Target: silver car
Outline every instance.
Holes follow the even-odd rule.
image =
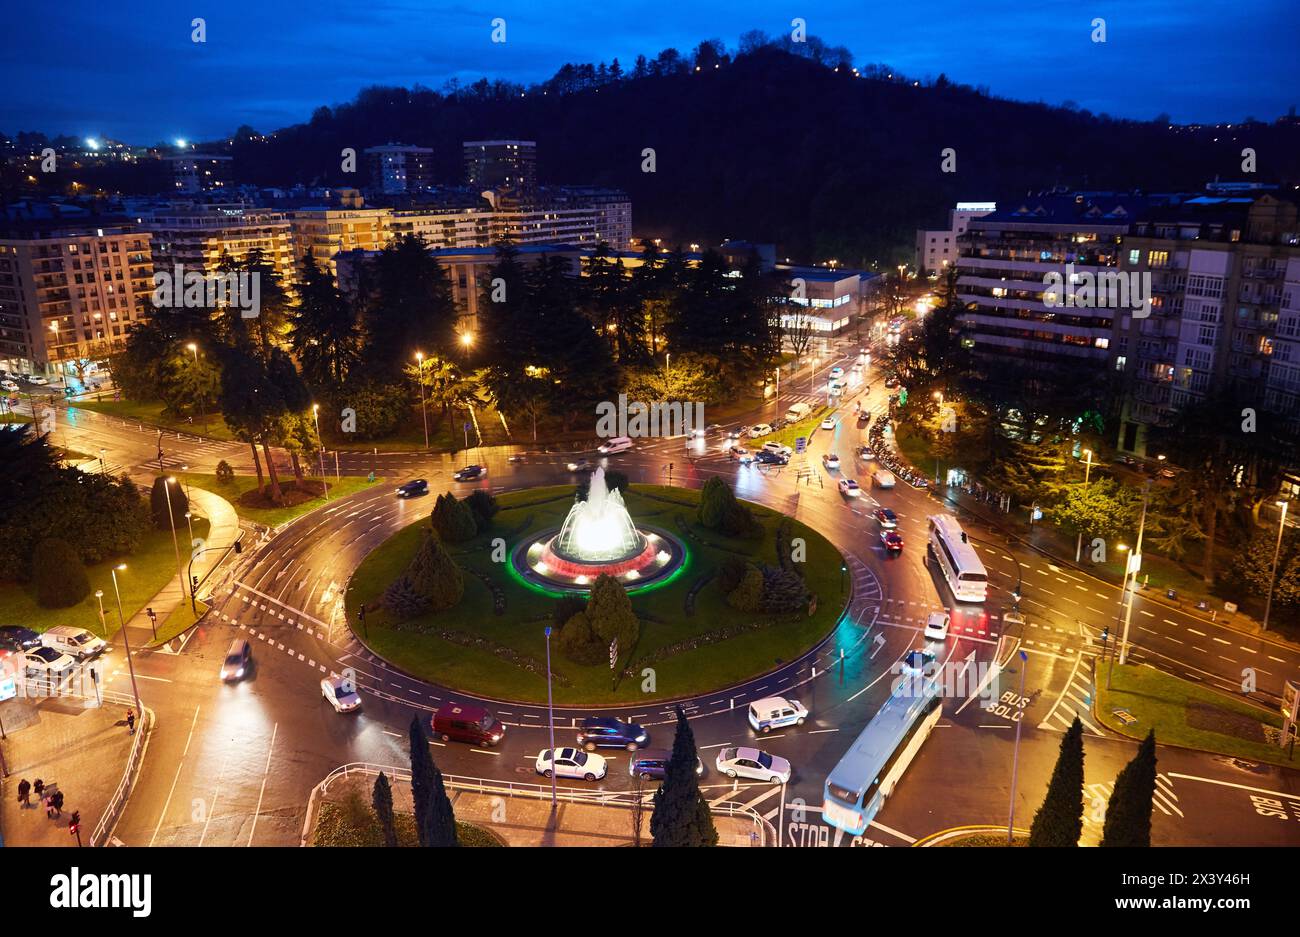
[[[778,784],[788,783],[791,775],[791,765],[786,759],[750,747],[727,747],[720,750],[716,760],[716,769],[731,778],[743,777]]]

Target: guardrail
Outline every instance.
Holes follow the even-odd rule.
[[[345,764],[331,772],[312,790],[300,842],[305,846],[316,815],[318,802],[335,781],[358,775],[375,776],[382,772],[393,780],[411,782],[411,771],[405,768],[357,762]],[[552,791],[549,784],[537,784],[444,774],[444,786],[450,790],[534,799],[551,799]],[[652,806],[653,790],[640,793],[625,791],[597,791],[556,785],[556,799],[571,803],[582,803],[631,809],[639,799],[643,807]],[[753,822],[760,846],[775,845],[775,831],[771,824],[752,808],[729,800],[710,805],[714,816],[742,817]]]
[[[142,764],[149,737],[155,721],[155,714],[146,706],[137,725],[132,747],[125,770],[119,783],[94,828],[89,841],[91,846],[103,846],[109,838],[125,806],[126,802]]]

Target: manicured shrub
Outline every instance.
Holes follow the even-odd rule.
[[[798,611],[806,608],[808,604],[808,591],[801,577],[794,571],[765,565],[762,570],[763,588],[761,607],[767,612],[784,613]]]
[[[588,619],[584,611],[571,616],[560,631],[558,641],[559,651],[568,659],[576,663],[586,666],[596,665],[607,659],[607,651],[594,636]]]
[[[67,608],[75,605],[91,593],[90,584],[84,565],[78,553],[64,540],[50,538],[38,543],[32,557],[32,576],[38,604],[47,608]]]
[[[463,501],[471,512],[475,520],[478,533],[484,532],[491,526],[492,520],[499,510],[499,506],[495,498],[488,491],[481,489],[476,489]]]
[[[431,517],[433,528],[444,543],[460,543],[471,539],[478,534],[478,525],[473,512],[468,505],[456,498],[454,494],[449,492],[438,496]]]
[[[565,594],[554,603],[552,611],[552,619],[555,629],[560,629],[576,614],[585,611],[587,603],[584,597],[574,594]]]
[[[225,485],[229,485],[233,483],[235,477],[235,473],[233,469],[227,461],[221,460],[216,467],[215,473],[218,483]]]
[[[738,587],[750,565],[739,557],[729,556],[723,560],[716,577],[716,583],[723,595],[728,595]]]
[[[443,611],[456,605],[463,597],[464,587],[463,574],[436,536],[428,533],[407,569],[406,575],[416,592],[426,597],[428,601],[428,608],[433,611]]]
[[[763,574],[757,567],[749,566],[746,570],[738,586],[728,594],[727,601],[730,606],[740,611],[754,613],[760,611],[762,607],[764,581]]]

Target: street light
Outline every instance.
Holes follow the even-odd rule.
[[[185,593],[185,582],[176,533],[170,495],[170,486],[177,483],[175,477],[166,477],[164,481],[164,491],[168,510],[169,522],[173,539],[175,555],[177,566],[177,575],[181,580],[183,597]]]
[[[106,449],[102,447],[99,450],[99,459],[101,466],[101,475],[106,474],[104,457]]]
[[[190,342],[185,347],[192,352],[195,368],[196,391],[199,393],[199,401],[201,413],[201,419],[205,436],[207,432],[206,410],[205,403],[205,397],[198,385],[200,377],[197,372],[199,366],[198,353],[198,347],[196,343]]]
[[[128,633],[124,620],[120,595],[120,590],[115,572],[127,570],[127,565],[123,563],[110,570],[116,598],[120,629],[123,637],[125,653],[128,665],[136,707],[136,711],[139,717],[143,720],[143,710],[138,692],[138,688],[134,672]]]
[[[1287,501],[1278,501],[1277,504],[1281,510],[1278,534],[1270,577],[1267,601],[1262,623],[1263,630],[1267,630],[1269,617],[1271,610],[1271,603],[1279,558],[1288,505]]]
[[[1086,457],[1085,468],[1085,476],[1084,485],[1087,486],[1092,462],[1092,452],[1089,448],[1083,450]],[[1082,535],[1082,529],[1080,529],[1077,539],[1076,550],[1076,563],[1080,561],[1081,557]]]
[[[313,416],[318,440],[318,450],[321,473],[321,480],[323,493],[325,501],[328,501],[328,488],[325,470],[324,455],[324,448],[320,434],[318,413],[319,409],[319,405],[313,402],[312,407]],[[426,448],[427,446],[427,432],[426,434]]]
[[[547,677],[548,699],[548,716],[550,753],[552,762],[551,781],[552,807],[554,811],[557,807],[557,799],[555,769],[555,752],[554,719],[552,692],[552,676],[550,658],[550,640],[552,628],[548,625],[544,630],[546,641]]]
[[[1131,573],[1132,587],[1127,582],[1128,578],[1126,574],[1127,602],[1125,606],[1124,624],[1119,649],[1119,663],[1123,666],[1127,662],[1128,640],[1133,604],[1133,593],[1131,589],[1136,586],[1136,577],[1141,565],[1141,554],[1151,483],[1149,478],[1143,486],[1143,504],[1137,541],[1126,566]],[[1114,656],[1107,675],[1107,687],[1109,690],[1114,666]]]
[[[1008,826],[1008,845],[1013,841],[1013,836],[1015,805],[1015,796],[1018,768],[1018,751],[1021,731],[1021,726],[1023,722],[1023,710],[1020,711],[1021,718],[1016,720],[1016,734],[1013,752],[1013,768],[1011,784],[1011,793]],[[1024,699],[1024,688],[1025,672],[1027,668],[1027,653],[1023,650],[1019,650],[1019,656],[1021,661],[1020,686],[1019,692],[1020,700]]]
[[[101,631],[103,636],[107,637],[107,631],[103,603],[104,590],[97,590],[94,594],[98,601],[99,616],[101,624]]]
[[[418,381],[420,392],[425,444],[426,450],[429,450],[429,439],[427,417],[427,411],[424,398],[423,373],[423,363],[424,357],[422,353],[417,351],[415,356],[417,361],[418,375]]]
[[[461,332],[459,339],[460,343],[464,352],[464,359],[467,363],[468,353],[474,342],[474,336],[472,332]]]

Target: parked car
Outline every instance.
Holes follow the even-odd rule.
[[[939,613],[929,613],[923,633],[925,638],[940,641],[946,640],[949,630],[950,616],[947,612]]]
[[[69,655],[46,645],[26,652],[24,656],[28,676],[43,675],[59,677],[73,669],[76,665],[75,659]]]
[[[27,382],[34,385],[44,385],[48,384],[48,380],[44,377],[39,375],[32,375],[26,377]]]
[[[750,427],[748,431],[750,438],[759,438],[763,436],[770,435],[773,430],[770,424],[764,423],[759,423]]]
[[[16,382],[6,379],[4,380],[0,380],[0,388],[9,391],[19,391],[19,386]]]
[[[846,478],[839,480],[838,487],[840,494],[849,498],[856,498],[861,496],[861,490],[858,484],[855,480]]]
[[[787,459],[793,454],[793,450],[790,446],[778,443],[774,441],[770,441],[762,445],[762,450],[768,452],[782,456]]]
[[[751,725],[756,731],[766,734],[774,728],[780,728],[791,725],[802,725],[810,713],[799,700],[788,700],[782,697],[768,697],[756,701],[749,706],[748,719]]]
[[[251,642],[244,638],[237,638],[232,643],[223,662],[220,672],[220,677],[223,682],[234,682],[245,677],[252,667],[252,659]]]
[[[892,530],[897,527],[897,518],[895,514],[891,509],[884,507],[879,507],[873,513],[873,515],[883,529]]]
[[[360,710],[362,705],[361,699],[351,681],[347,681],[340,677],[329,677],[321,679],[320,684],[323,698],[332,705],[336,713],[345,713]]]
[[[598,747],[612,747],[635,751],[648,742],[649,737],[645,729],[638,724],[626,723],[611,717],[591,717],[583,720],[577,736],[577,743],[588,751],[593,751]]]
[[[839,456],[835,453],[827,453],[822,456],[823,467],[828,471],[837,471],[840,467],[840,461]]]
[[[725,747],[719,751],[715,762],[717,770],[734,779],[740,777],[780,784],[788,783],[791,775],[791,765],[786,759],[749,747]]]
[[[424,479],[416,479],[408,482],[396,488],[395,492],[399,497],[404,498],[427,494],[428,490],[428,482]]]
[[[629,757],[629,775],[649,780],[663,780],[666,774],[667,765],[671,757],[671,752],[667,750],[655,749],[642,749]],[[696,776],[704,775],[704,766],[702,760],[697,756]]]
[[[0,650],[7,650],[15,652],[23,652],[43,646],[40,634],[30,629],[16,625],[0,626]]]
[[[476,464],[472,464],[464,467],[453,473],[453,480],[460,482],[477,480],[486,477],[487,473],[487,467]]]
[[[880,537],[883,546],[886,552],[897,552],[901,553],[904,543],[902,535],[895,530],[887,530],[881,532]]]
[[[537,773],[550,778],[553,772],[556,777],[580,778],[590,782],[604,778],[607,772],[607,763],[603,756],[573,748],[561,748],[554,751],[547,749],[540,752],[536,759],[535,766]]]
[[[95,657],[103,653],[108,647],[107,643],[84,628],[64,625],[51,628],[40,637],[44,645],[71,656],[80,661]]]
[[[431,717],[431,725],[434,736],[444,741],[458,741],[478,745],[495,746],[505,734],[505,726],[492,714],[484,708],[470,704],[445,703]]]

